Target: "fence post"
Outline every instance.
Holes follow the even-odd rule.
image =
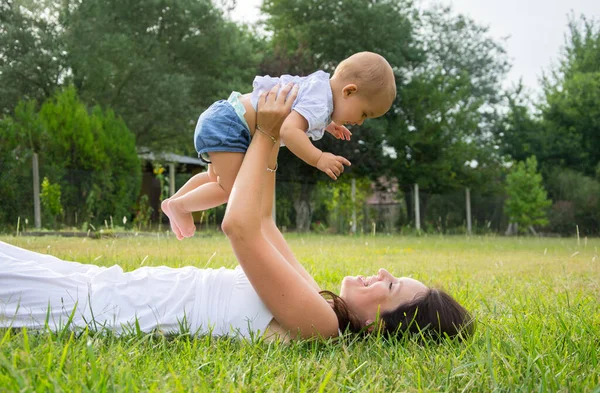
[[[34,222],[36,230],[41,228],[41,219],[40,196],[39,168],[38,161],[38,153],[33,153],[32,161],[33,173],[33,180],[34,214]]]
[[[468,235],[471,235],[472,231],[471,210],[470,190],[467,186],[466,191],[466,205],[467,225],[467,231]]]
[[[354,178],[352,178],[351,183],[351,189],[352,209],[352,221],[351,230],[352,234],[356,234],[356,186],[356,182]]]
[[[415,226],[417,231],[421,231],[420,215],[420,211],[419,192],[419,188],[417,183],[415,183],[414,186],[414,196],[415,202],[414,200],[415,218]]]

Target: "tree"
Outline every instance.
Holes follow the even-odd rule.
[[[122,118],[136,137],[138,146],[158,150],[192,151],[193,129],[199,114],[214,101],[227,97],[232,90],[249,91],[261,55],[258,49],[258,42],[248,31],[225,19],[222,12],[209,0],[167,0],[163,1],[143,0],[89,0],[70,4],[63,9],[62,17],[72,73],[69,79],[75,86],[84,102],[112,109]]]
[[[546,134],[541,120],[533,114],[531,110],[534,106],[530,99],[525,93],[523,86],[521,83],[503,96],[508,109],[504,115],[499,118],[494,127],[493,130],[499,149],[500,154],[509,157],[509,161],[523,161],[532,155],[536,155],[542,168],[551,153],[546,151],[548,143],[546,139]]]
[[[411,16],[414,11],[412,3],[387,0],[346,0],[338,1],[316,0],[265,0],[261,9],[267,16],[265,28],[272,32],[269,50],[261,66],[261,74],[280,75],[284,73],[306,75],[319,69],[332,73],[339,62],[352,54],[362,51],[373,51],[383,55],[397,72],[397,86],[402,86],[408,78],[402,70],[409,68],[409,63],[418,61],[419,53],[413,46],[413,27]],[[354,176],[358,177],[367,176],[374,179],[385,170],[384,150],[386,135],[390,132],[389,121],[393,109],[384,118],[369,120],[362,127],[352,127],[353,136],[350,142],[343,143],[327,136],[314,144],[320,149],[344,156],[354,164],[344,173],[344,177]],[[278,196],[284,195],[293,200],[296,212],[296,227],[301,230],[309,228],[313,209],[310,201],[318,181],[328,181],[326,175],[303,163],[286,149],[282,149],[280,156],[281,165],[278,177]]]
[[[566,167],[594,177],[600,161],[600,28],[597,22],[581,16],[579,20],[570,19],[563,57],[558,68],[552,71],[550,76],[544,79],[545,102],[541,106],[547,144],[544,149],[547,157],[543,165]]]
[[[52,2],[41,4],[35,1],[26,1],[7,0],[0,2],[0,86],[0,115],[13,113],[16,103],[22,99],[41,102],[52,96],[56,88],[61,85],[63,79],[68,72],[68,67],[66,63],[66,51],[61,34],[61,28],[57,20],[57,6]],[[47,17],[41,17],[41,8],[43,4]]]
[[[577,222],[582,233],[597,233],[598,220],[593,212],[596,204],[591,191],[596,188],[593,178],[598,172],[600,165],[600,32],[597,23],[582,16],[578,20],[570,18],[565,43],[565,47],[559,66],[551,70],[543,80],[544,94],[543,101],[534,106],[524,95],[520,87],[507,94],[508,111],[496,128],[495,133],[502,153],[508,155],[511,159],[521,161],[532,155],[536,156],[550,196],[555,202],[550,215],[550,227],[554,232],[573,233],[573,223]],[[539,112],[532,112],[530,108],[537,108]]]
[[[84,222],[101,223],[113,216],[120,218],[130,215],[141,187],[141,165],[135,149],[135,138],[122,121],[109,110],[104,111],[97,106],[89,113],[87,108],[78,98],[73,87],[58,92],[38,109],[34,101],[22,101],[17,105],[14,116],[5,118],[0,124],[0,139],[5,142],[0,147],[0,160],[3,170],[0,192],[0,199],[13,208],[0,217],[9,223],[16,223],[18,216],[27,217],[33,212],[32,201],[31,156],[38,152],[41,177],[46,177],[49,184],[60,190],[60,199],[64,212],[65,223],[72,225]],[[50,195],[58,194],[53,191]]]
[[[38,139],[44,129],[37,114],[38,109],[35,101],[22,101],[16,106],[13,117],[5,117],[0,120],[0,167],[2,172],[0,176],[0,198],[2,205],[0,212],[0,223],[16,226],[18,219],[22,222],[27,220],[32,223],[34,219],[33,215],[34,209],[33,204],[32,155],[34,151],[31,147],[34,139]]]
[[[410,81],[399,90],[400,102],[387,141],[397,153],[389,164],[398,180],[406,199],[410,217],[412,204],[412,185],[418,183],[421,189],[437,193],[445,193],[460,187],[484,188],[499,171],[500,158],[491,131],[496,119],[501,90],[500,83],[508,69],[504,48],[488,35],[486,27],[479,26],[472,20],[464,16],[454,14],[449,7],[438,7],[423,12],[419,19],[417,43],[425,58],[409,71]],[[421,198],[421,215],[425,216],[426,198]],[[472,170],[464,163],[477,161],[477,171]]]
[[[557,168],[546,178],[547,189],[554,202],[549,215],[549,228],[554,232],[569,236],[574,234],[577,226],[580,234],[592,236],[600,234],[600,181],[570,169],[562,168]]]
[[[538,173],[537,166],[537,161],[535,156],[531,156],[525,162],[519,161],[506,179],[506,190],[508,197],[505,203],[505,210],[511,223],[518,224],[519,231],[524,232],[528,229],[532,229],[534,225],[548,225],[546,209],[553,203],[547,199],[547,194],[542,183],[542,176]]]

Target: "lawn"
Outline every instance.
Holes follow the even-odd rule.
[[[77,335],[66,332],[55,334],[16,330],[0,330],[0,391],[183,392],[237,391],[338,392],[496,391],[515,392],[600,392],[600,239],[556,239],[485,237],[395,236],[353,237],[288,234],[288,239],[298,258],[314,276],[322,288],[339,292],[339,284],[344,275],[375,274],[380,266],[397,275],[411,276],[431,285],[443,287],[477,317],[477,332],[468,342],[420,343],[416,340],[385,341],[376,337],[324,343],[300,342],[289,344],[253,342],[205,337],[138,335],[119,337],[84,332]],[[236,265],[235,259],[224,235],[201,235],[179,242],[172,237],[136,237],[100,240],[47,237],[0,237],[1,241],[68,260],[105,265],[120,264],[127,270],[154,265],[212,267]]]

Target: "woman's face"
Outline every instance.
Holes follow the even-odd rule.
[[[401,305],[411,301],[417,296],[424,295],[429,291],[428,287],[419,281],[411,278],[405,277],[396,278],[385,269],[379,269],[378,274],[374,276],[362,277],[364,276],[348,276],[343,279],[341,287],[340,296],[346,303],[351,311],[360,318],[361,323],[365,324],[376,320],[378,315],[388,311],[392,311]]]

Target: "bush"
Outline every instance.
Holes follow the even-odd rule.
[[[356,212],[356,228],[359,233],[361,230],[361,225],[364,220],[364,206],[367,198],[371,191],[371,181],[367,178],[359,178],[355,180],[355,196],[353,204],[351,188],[352,178],[347,177],[343,177],[334,182],[319,182],[317,187],[320,199],[324,205],[328,213],[327,222],[329,227],[334,229],[338,233],[348,233],[352,227],[353,212]]]
[[[508,199],[505,203],[505,212],[509,216],[510,222],[518,224],[519,231],[526,232],[528,228],[537,225],[544,225],[548,224],[546,209],[552,204],[547,198],[547,193],[542,184],[542,177],[537,171],[537,161],[535,156],[531,156],[524,162],[518,162],[506,179],[507,184],[506,191],[508,195]]]
[[[549,218],[550,222],[549,227],[551,231],[567,235],[572,235],[576,233],[576,226],[578,226],[581,234],[588,235],[595,235],[600,234],[600,181],[594,179],[574,170],[566,169],[557,169],[550,173],[548,184],[548,188],[552,198],[556,201],[553,206]]]
[[[40,198],[43,209],[42,214],[43,212],[44,221],[49,222],[51,226],[56,228],[58,225],[58,219],[63,213],[63,208],[61,202],[61,194],[60,185],[50,183],[47,177],[44,177],[41,186],[41,191]]]
[[[18,217],[33,217],[31,158],[34,152],[38,152],[40,176],[47,178],[50,184],[56,184],[60,188],[65,224],[77,226],[77,221],[100,224],[112,217],[130,217],[141,185],[141,166],[136,150],[134,137],[121,119],[116,117],[113,112],[96,107],[89,113],[86,107],[78,99],[74,88],[70,87],[57,93],[43,104],[38,112],[36,103],[31,101],[18,103],[13,116],[0,121],[0,161],[3,171],[0,183],[0,199],[6,209],[0,216],[1,223],[8,224],[16,222]]]

